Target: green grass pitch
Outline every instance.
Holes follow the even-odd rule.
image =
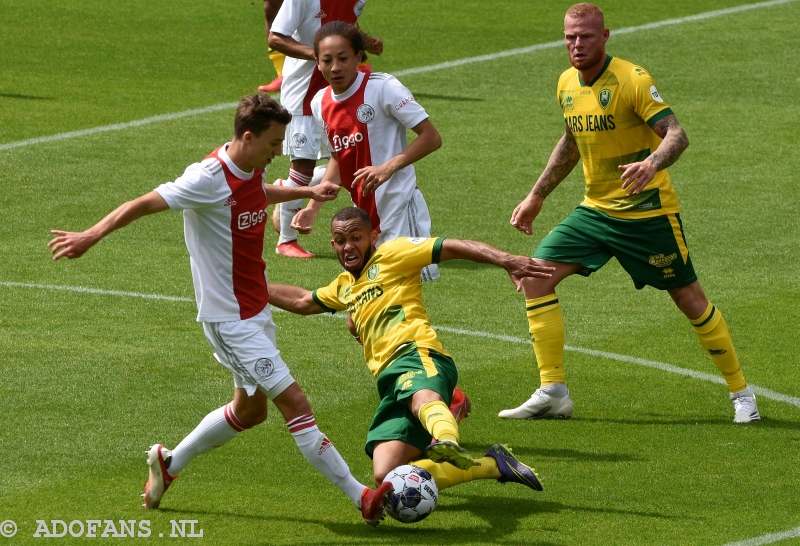
[[[797,55],[800,0],[743,9],[745,0],[607,1],[602,4],[612,34],[607,51],[647,67],[689,135],[691,146],[672,170],[694,263],[708,296],[726,315],[748,382],[775,394],[758,398],[763,421],[755,426],[734,426],[726,388],[719,384],[635,363],[647,360],[717,376],[686,321],[665,295],[649,288],[639,293],[615,262],[588,279],[570,278],[559,288],[567,329],[566,371],[577,410],[569,421],[499,421],[497,411],[519,404],[539,385],[522,302],[503,271],[470,263],[446,262],[441,280],[424,288],[431,318],[460,368],[460,384],[472,398],[474,414],[461,425],[464,445],[479,455],[495,442],[506,442],[541,474],[545,492],[479,481],[445,491],[433,516],[411,527],[388,519],[376,529],[366,527],[349,501],[303,460],[273,407],[266,423],[190,465],[166,495],[160,511],[144,512],[140,497],[146,477],[144,450],[153,442],[173,446],[209,412],[227,402],[233,389],[229,374],[214,361],[196,317],[180,214],[150,216],[110,236],[80,260],[53,263],[46,247],[50,229],[83,230],[119,204],[173,178],[231,136],[234,103],[274,76],[267,54],[260,1],[78,2],[3,1],[0,10],[0,257],[0,532],[18,526],[14,537],[0,536],[0,544],[38,544],[36,521],[149,520],[150,538],[62,538],[69,543],[172,541],[215,544],[410,544],[647,545],[800,544],[798,453],[800,446],[800,355],[799,179],[800,72]],[[512,210],[530,189],[563,129],[554,84],[568,62],[564,47],[546,47],[521,54],[420,72],[413,69],[557,41],[568,1],[368,0],[361,26],[385,40],[385,55],[372,58],[373,69],[397,74],[423,104],[443,136],[444,147],[418,164],[418,176],[439,236],[479,239],[519,254],[531,254],[537,242],[580,201],[583,186],[580,168],[550,197],[529,238],[507,224]],[[361,447],[376,402],[375,385],[341,319],[277,315],[279,346],[315,409],[317,419],[363,483],[371,481],[371,465]],[[331,212],[348,203],[344,196],[328,206],[304,244],[319,258],[298,262],[272,255],[276,236],[269,232],[266,244],[270,279],[314,288],[328,283],[340,270],[325,233]],[[172,521],[192,520],[204,538],[173,539]],[[158,117],[163,120],[68,138],[58,135]],[[280,157],[269,176],[284,177],[289,163]],[[111,291],[172,296],[172,300],[120,295]],[[633,362],[591,354],[590,349],[631,358]],[[632,27],[686,17],[648,30]],[[196,115],[171,115],[216,106]],[[738,7],[709,17],[688,17]]]

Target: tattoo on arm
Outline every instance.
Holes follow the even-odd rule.
[[[650,158],[659,170],[665,169],[676,162],[684,150],[688,147],[689,143],[688,137],[674,115],[671,114],[663,118],[654,124],[652,129],[657,135],[663,139],[661,143],[655,151],[651,154]]]
[[[568,129],[559,141],[551,155],[545,169],[540,176],[532,190],[533,194],[546,198],[573,169],[580,159],[580,153],[573,135]]]

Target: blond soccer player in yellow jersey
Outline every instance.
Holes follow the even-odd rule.
[[[530,331],[542,385],[519,407],[499,412],[500,418],[521,418],[569,417],[573,409],[563,370],[564,324],[555,288],[564,278],[575,273],[587,276],[598,269],[614,256],[632,278],[637,289],[649,285],[668,293],[690,322],[700,342],[725,379],[735,411],[734,422],[743,423],[761,420],[753,391],[746,385],[723,314],[707,299],[695,274],[683,234],[677,197],[666,169],[676,161],[689,144],[686,134],[645,69],[606,54],[605,45],[610,35],[599,7],[584,2],[570,7],[564,19],[565,41],[572,66],[560,76],[557,96],[563,111],[566,129],[530,194],[512,211],[511,224],[529,236],[545,199],[582,159],[586,183],[585,198],[578,208],[544,237],[533,256],[556,269],[550,278],[522,280]]]
[[[548,278],[551,269],[530,258],[512,255],[481,242],[436,238],[401,238],[386,242],[376,249],[377,235],[367,213],[356,207],[349,207],[336,212],[331,223],[333,248],[345,270],[328,286],[311,291],[295,286],[270,284],[270,301],[275,306],[301,315],[347,310],[361,338],[368,367],[376,378],[380,402],[367,435],[366,452],[372,458],[375,484],[380,484],[388,472],[400,465],[411,463],[430,471],[441,489],[476,479],[495,479],[501,482],[517,482],[536,490],[543,489],[533,470],[517,460],[503,444],[493,445],[484,457],[475,459],[461,446],[458,425],[448,406],[458,375],[453,359],[444,349],[430,323],[422,296],[420,269],[432,263],[456,259],[493,264],[505,269],[518,289],[524,278]]]

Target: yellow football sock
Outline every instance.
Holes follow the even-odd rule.
[[[728,385],[730,392],[738,392],[746,388],[746,382],[737,357],[727,325],[720,311],[709,302],[707,309],[699,318],[690,321],[701,344],[724,377]]]
[[[490,457],[483,457],[475,460],[473,466],[468,470],[461,470],[449,463],[435,463],[429,459],[425,459],[411,462],[410,464],[421,467],[431,473],[435,480],[439,490],[445,489],[459,484],[479,479],[499,479],[501,475],[494,458]]]
[[[530,333],[534,351],[539,368],[541,385],[565,382],[563,366],[563,359],[565,339],[565,330],[560,305],[555,293],[543,297],[525,300]]]
[[[268,55],[273,64],[277,74],[277,76],[281,76],[282,74],[284,63],[286,58],[284,54],[269,47],[268,51]]]
[[[448,406],[442,401],[438,400],[424,404],[419,411],[418,418],[429,433],[437,440],[448,440],[459,443],[459,433],[457,423]]]

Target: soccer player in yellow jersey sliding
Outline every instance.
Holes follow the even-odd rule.
[[[404,237],[385,242],[376,250],[377,234],[367,213],[355,206],[338,211],[331,222],[332,245],[345,270],[328,286],[311,291],[295,286],[270,284],[270,302],[277,307],[300,314],[309,314],[347,310],[361,339],[368,367],[377,380],[380,401],[367,436],[366,452],[373,460],[374,480],[378,485],[393,468],[409,463],[422,467],[433,475],[440,490],[475,479],[495,479],[499,481],[520,483],[536,490],[543,489],[534,471],[519,461],[501,444],[492,445],[484,457],[475,459],[461,446],[458,425],[448,406],[458,375],[453,359],[444,349],[430,323],[422,297],[421,269],[429,264],[454,259],[463,259],[496,265],[505,269],[518,289],[523,278],[548,278],[551,270],[530,258],[512,255],[480,242],[453,239]]]
[[[565,333],[562,315],[555,289],[562,279],[575,273],[587,276],[615,257],[630,276],[638,290],[648,285],[667,292],[690,322],[700,342],[725,379],[735,411],[734,422],[745,423],[761,420],[754,393],[747,386],[725,321],[720,311],[708,301],[695,274],[683,233],[677,197],[666,169],[676,162],[689,143],[686,134],[645,69],[606,54],[605,45],[610,35],[599,7],[584,2],[568,8],[564,23],[565,40],[572,67],[560,76],[557,95],[565,120],[565,131],[530,194],[514,209],[510,223],[525,234],[532,235],[532,225],[546,198],[582,159],[586,183],[585,196],[581,205],[544,238],[533,256],[556,269],[551,277],[523,279],[530,333],[542,384],[520,407],[499,412],[502,418],[570,417],[574,406],[566,388],[563,361]]]

